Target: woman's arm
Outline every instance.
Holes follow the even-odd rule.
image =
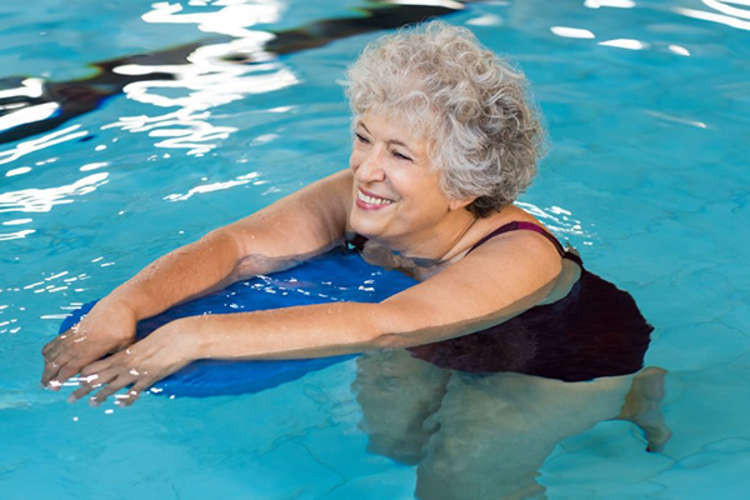
[[[84,367],[107,353],[119,350],[133,342],[137,321],[157,314],[176,304],[226,285],[242,277],[269,272],[294,265],[298,262],[326,250],[343,237],[351,196],[351,173],[347,170],[332,175],[301,190],[244,219],[209,233],[198,241],[177,249],[158,259],[101,300],[79,324],[47,344],[42,351],[46,363],[41,382],[54,388]]]
[[[542,301],[553,286],[561,268],[559,255],[549,242],[530,232],[518,232],[500,236],[483,245],[469,256],[427,280],[377,304],[357,303],[335,303],[232,314],[188,317],[171,322],[127,350],[86,367],[81,374],[98,377],[93,382],[105,385],[93,400],[98,403],[124,386],[134,384],[125,403],[132,403],[141,391],[194,359],[207,358],[234,359],[285,359],[318,357],[357,352],[380,348],[409,347],[451,338],[477,331],[510,318]],[[93,390],[93,384],[84,384],[72,397],[79,398]]]
[[[182,318],[171,327],[173,332],[186,331],[192,337],[195,358],[248,359],[284,359],[317,357],[365,351],[370,349],[408,347],[439,341],[478,331],[511,318],[543,301],[556,282],[562,268],[559,254],[548,241],[534,233],[520,231],[496,237],[473,252],[467,257],[430,278],[379,303],[358,303],[348,302],[294,307],[244,313]]]
[[[204,294],[212,289],[221,288],[244,277],[273,272],[290,267],[327,250],[343,238],[351,196],[351,172],[345,170],[314,183],[239,221],[210,232],[198,241],[171,252],[150,264],[135,276],[112,292],[110,296],[129,305],[139,319],[150,317],[182,302]]]

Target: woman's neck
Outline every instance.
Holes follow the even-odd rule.
[[[467,238],[479,219],[469,211],[461,209],[450,213],[437,225],[430,228],[422,234],[417,233],[409,236],[408,240],[388,242],[383,242],[387,247],[404,258],[410,259],[422,266],[435,264],[450,260],[461,252],[462,247],[466,245]]]

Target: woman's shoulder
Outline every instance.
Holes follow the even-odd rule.
[[[548,242],[542,246],[549,250],[553,250],[552,255],[557,254],[561,257],[564,253],[564,249],[557,239],[547,227],[535,217],[519,207],[512,205],[497,213],[483,219],[466,243],[468,249],[465,256],[482,247],[487,247],[501,252],[510,248],[510,246],[499,244],[500,237],[505,236],[504,240],[512,240],[522,246],[532,240],[537,240],[541,243]]]

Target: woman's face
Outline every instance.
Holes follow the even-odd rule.
[[[353,229],[364,236],[386,243],[393,243],[394,248],[407,246],[409,242],[430,236],[430,232],[448,215],[454,203],[442,192],[439,175],[428,155],[429,145],[427,139],[419,135],[401,120],[391,115],[373,112],[368,112],[360,116],[356,124],[353,148],[350,160],[350,167],[354,174],[353,201],[349,222]]]

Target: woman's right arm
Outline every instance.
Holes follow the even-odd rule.
[[[54,387],[77,373],[84,366],[113,351],[120,350],[133,342],[137,321],[157,314],[177,304],[224,286],[243,277],[267,273],[290,267],[308,258],[327,250],[343,238],[351,199],[351,173],[347,170],[336,173],[284,198],[264,209],[241,220],[208,233],[198,241],[179,248],[154,261],[132,278],[115,289],[105,297],[74,327],[47,344],[42,352],[46,362],[41,384]]]

